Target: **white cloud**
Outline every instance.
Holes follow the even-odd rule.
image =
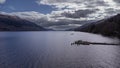
[[[39,4],[50,5],[54,6],[52,7],[57,9],[57,11],[52,11],[54,12],[62,12],[60,13],[66,12],[73,13],[71,12],[75,13],[75,11],[84,10],[94,10],[98,9],[99,10],[95,12],[88,15],[88,16],[92,17],[90,15],[94,16],[93,17],[90,19],[100,19],[110,16],[114,15],[118,13],[119,10],[120,12],[120,7],[117,6],[119,5],[115,2],[119,2],[120,4],[120,1],[118,0],[38,0],[37,3]],[[108,10],[112,8],[114,10],[110,10],[110,11]],[[84,12],[81,12],[81,15],[83,13],[84,15]],[[57,15],[59,15],[61,14],[57,13]],[[97,15],[95,16],[93,15]]]
[[[50,5],[54,5],[56,8],[66,8],[64,7],[68,8],[72,7],[70,8],[74,8],[78,9],[79,7],[84,8],[89,8],[85,6],[91,6],[95,7],[96,6],[100,6],[111,5],[111,3],[112,5],[111,0],[38,0],[37,3],[42,4]]]
[[[2,4],[6,2],[6,0],[0,0],[0,4]]]
[[[21,18],[26,19],[30,21],[35,22],[35,23],[44,27],[58,29],[58,30],[70,28],[74,28],[80,26],[80,24],[87,22],[85,19],[87,18],[79,18],[73,19],[75,18],[69,18],[62,15],[60,14],[64,12],[62,11],[53,11],[52,13],[48,14],[44,14],[34,11],[28,11],[26,12],[11,12],[13,13],[0,12],[2,14],[12,15],[15,16],[13,15],[18,16]],[[76,26],[77,25],[79,26]]]
[[[25,12],[14,12],[9,14],[20,16],[18,17],[24,18],[28,20],[36,22],[38,24],[48,27],[52,28],[55,27],[53,28],[68,26],[70,27],[69,23],[70,25],[71,23],[74,27],[75,26],[74,24],[81,24],[81,21],[86,22],[86,21],[97,20],[103,19],[103,18],[111,16],[116,14],[120,12],[120,9],[115,1],[115,0],[38,0],[37,3],[40,4],[48,5],[52,6],[52,7],[57,9],[58,10],[53,10],[52,12],[48,14],[44,14],[37,12],[33,11]],[[119,0],[116,0],[117,1]]]
[[[69,27],[74,26],[74,27],[77,26],[73,24],[81,24],[81,22],[83,23],[87,21],[103,19],[103,18],[111,16],[116,14],[120,12],[120,7],[118,7],[118,3],[120,3],[120,1],[118,0],[38,0],[37,3],[40,4],[49,5],[56,9],[57,10],[53,10],[51,13],[45,14],[34,11],[18,12],[14,12],[10,13],[0,12],[4,14],[15,15],[28,20],[44,26],[52,28],[54,28],[52,27],[56,28],[60,27],[59,28],[67,26]],[[6,0],[0,0],[0,4],[6,3],[5,2]],[[15,10],[15,8],[11,6],[10,8],[9,6],[10,9]]]
[[[5,13],[3,14],[14,15],[19,16],[21,18],[26,19],[32,21],[37,21],[41,19],[46,20],[48,20],[48,16],[44,14],[34,11],[27,11],[25,12],[15,12],[9,13]]]
[[[114,15],[120,12],[120,8],[117,6],[116,2],[115,2],[112,0],[38,0],[37,3],[42,4],[55,6],[52,8],[56,8],[58,10],[53,10],[51,13],[45,14],[40,13],[35,11],[19,12],[5,13],[3,14],[15,15],[28,20],[36,23],[45,27],[57,29],[62,29],[60,28],[64,29],[64,28],[66,29],[72,27],[72,28],[74,27],[78,27],[74,24],[81,25],[83,23],[90,22],[94,20],[99,20],[104,18],[107,17]]]

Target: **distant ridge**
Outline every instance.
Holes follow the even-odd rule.
[[[119,37],[120,39],[120,14],[118,14],[114,16],[109,18],[105,19],[95,22],[83,25],[83,26],[73,29],[75,31],[87,32],[92,33],[101,34],[106,36],[110,36]]]
[[[39,26],[36,24],[32,22],[28,21],[24,19],[22,19],[16,16],[6,15],[0,14],[0,31],[42,31],[46,30],[46,29],[40,26]]]

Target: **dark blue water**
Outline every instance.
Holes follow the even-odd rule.
[[[120,68],[120,46],[104,45],[97,45],[83,46],[85,45],[77,46],[75,45],[71,46],[71,43],[77,40],[91,41],[100,42],[105,42],[116,43],[120,42],[115,38],[114,39],[110,38],[103,37],[99,35],[95,35],[86,33],[76,32],[0,32],[0,68]]]

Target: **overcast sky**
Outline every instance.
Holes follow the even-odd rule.
[[[111,16],[115,15],[120,12],[120,0],[0,0],[0,13],[5,14],[16,15],[22,18],[24,18],[31,21],[36,22],[36,23],[46,27],[53,28],[66,28],[80,26],[81,24],[82,23],[94,20],[98,20]]]

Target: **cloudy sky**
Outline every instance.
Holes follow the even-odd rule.
[[[88,22],[87,23],[92,21],[97,20],[103,19],[108,17],[111,16],[115,15],[120,12],[120,0],[0,0],[0,13],[4,14],[15,15],[16,15],[22,18],[29,20],[38,24],[45,27],[61,30],[59,29],[67,29],[76,27],[80,26],[86,22]]]

